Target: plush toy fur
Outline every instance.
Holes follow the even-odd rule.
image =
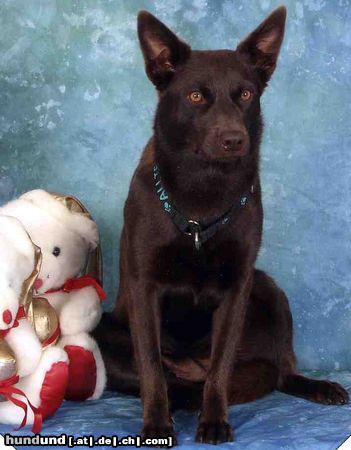
[[[82,349],[82,358],[87,352],[93,354],[94,366],[91,370],[96,371],[95,385],[86,391],[90,393],[86,398],[97,398],[102,394],[105,384],[105,368],[97,345],[88,334],[97,324],[101,317],[102,311],[99,298],[95,289],[89,286],[68,293],[61,290],[54,292],[48,292],[62,287],[66,281],[84,274],[88,253],[97,247],[99,240],[98,230],[94,221],[80,213],[72,212],[45,190],[35,190],[26,193],[17,199],[10,202],[0,209],[0,213],[15,217],[20,220],[34,243],[41,248],[42,256],[42,264],[39,276],[35,286],[38,295],[46,298],[58,313],[62,338],[57,344],[63,348],[69,343],[71,349],[74,345]],[[71,359],[77,352],[69,352],[70,362],[73,369],[75,363]],[[81,393],[77,393],[77,399],[82,400]],[[72,371],[71,383],[74,383]]]
[[[31,273],[34,267],[34,258],[35,258],[33,245],[24,229],[18,221],[8,217],[0,217],[0,277],[1,308],[0,315],[0,329],[10,329],[17,314],[19,304],[18,304],[23,282]],[[9,323],[5,323],[3,319],[3,311],[10,311],[12,319]]]
[[[61,348],[53,346],[44,351],[40,342],[33,328],[26,317],[16,320],[19,308],[23,283],[33,272],[35,265],[35,248],[28,235],[19,221],[12,217],[0,215],[0,323],[1,337],[15,356],[17,369],[12,370],[8,363],[6,348],[0,354],[0,394],[5,381],[17,374],[20,380],[13,386],[21,390],[26,397],[17,394],[15,397],[27,404],[28,412],[26,424],[33,424],[34,416],[28,400],[36,407],[42,408],[43,418],[47,416],[45,412],[53,413],[62,403],[68,380],[68,358],[66,352]],[[0,402],[0,423],[14,424],[19,425],[23,419],[24,411],[10,400]]]
[[[24,194],[19,198],[10,202],[0,209],[0,213],[16,217],[24,226],[34,243],[40,247],[43,257],[40,277],[44,283],[38,290],[39,295],[53,288],[60,288],[67,279],[75,277],[83,271],[86,260],[87,252],[94,249],[99,241],[98,231],[95,222],[81,214],[71,212],[46,191],[42,190],[34,190]],[[55,247],[61,248],[61,253],[57,258],[52,254]]]

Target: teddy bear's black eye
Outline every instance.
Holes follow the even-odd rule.
[[[62,250],[58,247],[54,247],[52,254],[56,257],[58,257],[60,255],[61,251]]]

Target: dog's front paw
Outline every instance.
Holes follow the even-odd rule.
[[[141,434],[141,438],[143,443],[148,446],[163,447],[168,447],[177,445],[176,437],[173,426],[171,424],[167,425],[153,425],[144,425]]]
[[[320,403],[330,405],[335,405],[344,404],[349,402],[349,395],[345,389],[339,384],[326,380],[314,380],[315,385],[314,386],[313,393],[311,396],[311,400]]]
[[[231,442],[234,440],[234,436],[232,428],[229,423],[225,421],[221,421],[211,422],[204,421],[199,423],[196,435],[196,441],[198,442],[212,444],[217,444],[225,442]]]

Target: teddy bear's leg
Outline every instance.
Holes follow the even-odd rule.
[[[68,385],[65,397],[68,400],[84,400],[97,399],[102,395],[106,382],[106,375],[104,363],[98,346],[95,340],[86,333],[79,333],[79,334],[62,337],[58,344],[67,352],[69,359],[69,378]]]
[[[36,407],[40,407],[40,411],[43,419],[51,415],[56,411],[63,401],[68,379],[68,359],[67,355],[61,348],[54,346],[46,349],[43,353],[37,368],[32,374],[22,379],[14,386],[23,391],[26,395],[31,403]],[[10,401],[0,402],[0,422],[2,423],[19,425],[23,418],[24,411]],[[23,396],[15,396],[20,400],[27,403],[27,420],[26,424],[33,425],[34,417],[34,413]]]
[[[24,379],[22,383],[27,393],[31,387],[33,391],[28,395],[33,404],[40,406],[41,412],[44,419],[55,413],[63,401],[68,382],[68,365],[69,363],[67,354],[59,346],[53,346],[44,350],[38,369],[31,377],[31,380]],[[21,384],[21,379],[19,383]]]

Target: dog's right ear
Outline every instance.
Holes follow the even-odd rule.
[[[138,35],[145,62],[146,73],[153,84],[160,90],[165,88],[176,70],[178,65],[187,59],[191,50],[189,46],[181,40],[169,29],[160,21],[151,14],[146,11],[141,11],[138,15]]]
[[[265,85],[266,85],[275,69],[281,45],[283,40],[287,10],[285,6],[280,6],[271,13],[249,36],[238,45],[237,50],[239,53],[247,55],[252,63],[258,71]]]

